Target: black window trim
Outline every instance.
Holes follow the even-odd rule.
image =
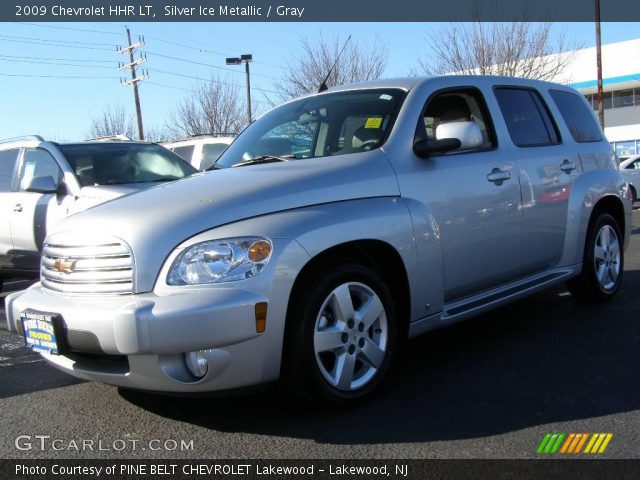
[[[426,140],[421,136],[420,122],[424,122],[424,116],[429,105],[436,96],[446,93],[464,92],[472,92],[478,95],[479,103],[479,107],[485,119],[485,124],[487,128],[487,133],[492,143],[490,147],[430,154],[430,158],[435,157],[442,157],[466,154],[489,152],[497,150],[499,145],[499,140],[491,113],[482,90],[476,86],[472,85],[461,85],[459,86],[445,87],[437,90],[431,93],[426,100],[419,116],[414,135],[413,144],[421,140]]]
[[[493,86],[494,96],[499,109],[507,127],[507,132],[514,146],[518,148],[555,147],[564,144],[564,142],[555,119],[540,90],[534,87],[522,85],[517,85],[502,84]],[[551,127],[555,132],[557,141],[552,143],[532,144],[516,144],[509,131],[507,122],[496,95],[495,91],[500,89],[521,90],[525,90],[532,94],[533,101],[544,125],[550,140],[553,140],[549,130],[550,126],[540,110],[539,102],[542,105],[551,123]]]

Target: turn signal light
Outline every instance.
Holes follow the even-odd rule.
[[[258,333],[263,333],[266,329],[266,322],[268,302],[260,302],[255,305],[255,309],[256,331]]]

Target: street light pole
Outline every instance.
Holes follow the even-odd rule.
[[[232,57],[226,58],[226,65],[240,65],[243,63],[245,64],[246,84],[247,108],[247,116],[249,124],[252,122],[251,98],[250,85],[250,69],[249,64],[252,60],[252,54],[243,54],[239,57]]]
[[[252,122],[251,95],[250,90],[250,72],[249,61],[245,62],[246,82],[247,109],[247,113],[249,124]]]
[[[595,12],[596,34],[596,41],[597,85],[597,93],[596,98],[599,121],[602,128],[604,129],[605,125],[604,113],[603,96],[602,62],[601,47],[601,35],[600,12],[600,0],[595,0]]]

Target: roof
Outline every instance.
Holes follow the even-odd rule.
[[[441,82],[447,79],[455,80],[456,83],[463,83],[467,80],[470,84],[482,82],[529,86],[542,86],[567,87],[557,83],[525,78],[501,76],[481,75],[442,75],[444,76],[426,77],[411,77],[384,79],[375,80],[342,85],[329,88],[328,92],[346,91],[355,89],[378,88],[398,88],[408,91],[418,86],[435,81]]]

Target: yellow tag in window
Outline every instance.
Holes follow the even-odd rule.
[[[377,129],[381,127],[382,121],[382,117],[371,117],[366,120],[366,122],[364,126],[365,129]]]

